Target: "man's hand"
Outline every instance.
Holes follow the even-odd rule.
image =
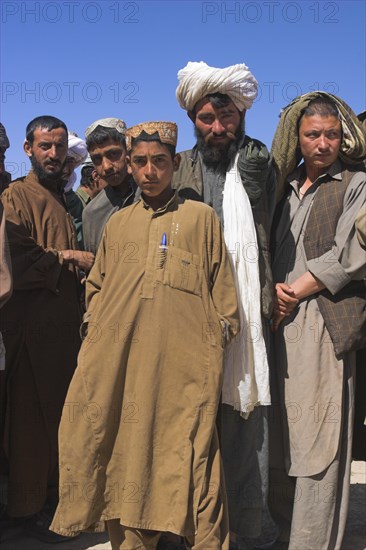
[[[64,263],[71,263],[83,271],[87,273],[91,270],[95,260],[95,255],[91,252],[76,250],[62,250],[61,253],[63,257]]]
[[[275,287],[276,295],[276,303],[273,316],[272,323],[272,330],[276,331],[279,325],[285,317],[289,316],[299,302],[298,298],[296,296],[294,290],[290,286],[285,283],[277,283]]]
[[[285,283],[277,283],[275,287],[276,295],[278,304],[278,308],[280,312],[285,314],[286,316],[290,314],[297,305],[299,301],[295,294],[294,290],[288,285]]]

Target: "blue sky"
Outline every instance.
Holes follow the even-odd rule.
[[[259,96],[246,117],[247,133],[265,142],[269,148],[277,124],[279,111],[298,94],[321,88],[339,95],[358,113],[366,108],[365,19],[365,4],[363,0],[334,2],[305,0],[296,2],[277,0],[221,2],[180,1],[127,1],[109,0],[7,1],[1,2],[1,86],[0,119],[6,127],[11,143],[7,156],[7,165],[14,178],[25,174],[30,167],[22,148],[26,125],[34,117],[43,114],[52,114],[64,120],[69,128],[83,138],[85,128],[96,119],[109,116],[119,117],[131,125],[147,120],[173,120],[179,125],[178,150],[189,148],[194,144],[192,124],[175,99],[178,71],[189,61],[204,61],[210,65],[220,67],[245,62],[259,82]]]

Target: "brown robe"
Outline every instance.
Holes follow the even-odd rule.
[[[183,202],[175,197],[163,208],[154,212],[140,201],[113,215],[106,226],[95,263],[87,282],[87,315],[88,333],[80,351],[77,368],[68,392],[60,428],[60,502],[51,528],[62,534],[71,534],[82,530],[103,528],[98,522],[119,517],[121,524],[139,529],[174,532],[188,537],[195,533],[204,495],[208,487],[224,501],[220,485],[220,462],[215,422],[220,397],[223,371],[223,342],[238,333],[239,321],[235,285],[218,218],[212,208],[190,200]],[[169,248],[165,258],[159,245],[165,232]],[[213,473],[211,464],[216,464],[219,472]]]
[[[63,404],[69,383],[75,368],[80,342],[78,331],[81,319],[78,273],[72,265],[64,265],[59,251],[66,249],[76,249],[75,229],[61,197],[56,182],[47,188],[40,184],[34,173],[30,172],[26,177],[16,181],[3,193],[2,200],[5,212],[13,273],[14,291],[12,297],[1,311],[0,330],[3,334],[6,351],[6,389],[5,412],[0,422],[5,429],[4,446],[9,466],[8,515],[23,516],[35,513],[42,509],[47,497],[47,487],[57,488],[57,432]]]

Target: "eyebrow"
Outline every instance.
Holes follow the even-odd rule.
[[[161,152],[150,156],[152,157],[150,158],[155,159],[161,157],[166,157],[170,156],[166,153],[165,152]],[[133,155],[132,153],[132,159],[133,161],[145,159],[147,158],[147,155]]]

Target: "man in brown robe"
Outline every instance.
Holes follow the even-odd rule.
[[[10,517],[27,518],[25,525],[29,533],[43,540],[52,542],[59,541],[47,530],[58,496],[58,456],[57,433],[62,408],[70,380],[75,368],[80,342],[78,330],[81,316],[79,294],[79,269],[90,270],[94,255],[77,250],[74,226],[63,201],[61,175],[68,148],[67,128],[63,122],[53,117],[43,115],[28,123],[24,148],[32,164],[32,169],[27,176],[16,180],[2,195],[13,270],[14,293],[1,312],[0,329],[3,335],[6,351],[6,412],[1,420],[5,427],[4,446],[8,461],[8,505],[7,512]]]
[[[129,169],[142,192],[141,199],[112,216],[106,226],[94,266],[87,281],[87,335],[80,352],[78,366],[68,392],[60,428],[60,501],[52,526],[58,533],[69,535],[84,530],[101,530],[106,520],[113,549],[155,548],[163,531],[185,536],[187,547],[203,550],[229,549],[226,502],[217,432],[215,422],[222,387],[224,345],[238,333],[239,315],[234,279],[219,220],[211,208],[199,202],[181,199],[171,188],[172,175],[179,165],[179,155],[175,154],[176,124],[160,122],[141,124],[128,130]]]

